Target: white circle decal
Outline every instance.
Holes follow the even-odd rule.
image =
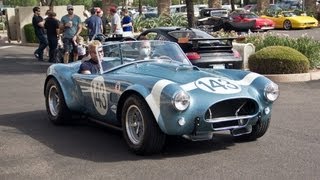
[[[102,76],[101,76],[94,78],[92,82],[91,83],[91,95],[93,103],[96,109],[101,115],[105,115],[107,113],[108,105],[107,95],[106,88],[104,82],[104,80]]]
[[[224,94],[232,94],[237,93],[241,91],[241,87],[231,80],[221,79],[223,78],[205,77],[207,78],[202,78],[197,80],[195,83],[195,85],[199,88],[203,90],[211,93]]]

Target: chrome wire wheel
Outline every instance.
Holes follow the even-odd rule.
[[[52,115],[53,116],[57,116],[59,112],[60,101],[59,97],[59,93],[57,87],[53,85],[53,86],[50,87],[48,97],[47,96],[48,100],[48,103],[50,112]]]
[[[144,122],[143,118],[142,113],[138,107],[139,106],[133,105],[131,105],[128,109],[125,118],[126,119],[125,126],[128,137],[132,143],[136,145],[140,143],[143,139],[144,131]]]

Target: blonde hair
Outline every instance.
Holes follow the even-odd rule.
[[[89,51],[95,51],[96,49],[97,48],[102,45],[100,41],[96,40],[94,40],[90,42],[88,46]]]
[[[78,44],[83,44],[84,42],[84,38],[81,36],[77,36],[76,41]]]

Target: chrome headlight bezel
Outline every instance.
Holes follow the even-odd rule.
[[[279,96],[279,88],[277,84],[273,83],[269,83],[265,86],[264,91],[264,95],[267,100],[271,102],[274,102]]]
[[[183,111],[185,110],[189,107],[190,103],[190,95],[186,92],[181,90],[174,94],[174,95],[172,99],[172,104],[175,109],[179,111]]]

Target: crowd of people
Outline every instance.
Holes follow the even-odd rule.
[[[60,21],[56,17],[56,13],[49,9],[46,13],[46,17],[41,17],[39,7],[34,7],[33,10],[34,15],[32,21],[33,27],[34,25],[35,34],[39,42],[39,45],[34,54],[37,60],[44,61],[44,52],[48,45],[49,48],[49,58],[48,62],[57,62],[55,55],[59,49],[58,50],[59,38],[63,45],[63,63],[67,63],[81,59],[85,56],[90,54],[90,50],[85,43],[84,39],[88,39],[89,44],[94,40],[93,37],[98,34],[128,37],[133,37],[133,25],[131,17],[130,17],[127,9],[123,9],[121,14],[122,18],[117,12],[117,7],[110,7],[110,16],[111,14],[110,24],[105,15],[103,17],[103,11],[99,8],[94,8],[90,9],[90,16],[85,10],[84,14],[86,19],[83,23],[80,17],[74,13],[74,9],[72,5],[67,5],[67,14],[63,16]],[[85,27],[88,32],[87,37],[81,37],[80,34]],[[107,32],[107,26],[110,25],[110,32]],[[89,52],[85,52],[87,48]]]

